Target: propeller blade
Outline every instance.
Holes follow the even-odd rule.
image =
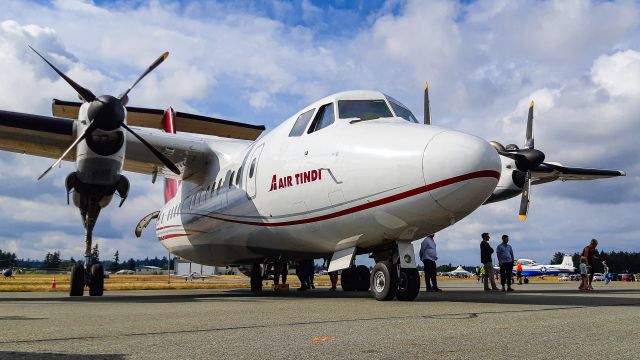
[[[177,166],[171,162],[168,158],[154,147],[125,124],[123,123],[120,125],[125,128],[129,132],[133,135],[142,143],[168,168],[177,175],[180,175],[181,173]]]
[[[78,84],[58,69],[50,62],[43,56],[39,53],[32,47],[28,45],[31,50],[32,50],[41,58],[61,77],[72,87],[73,87],[80,96],[87,102],[93,101],[96,97],[91,91],[85,88]]]
[[[529,107],[527,123],[526,134],[526,142],[525,147],[529,149],[533,149],[534,147],[533,130],[533,112],[534,104],[533,100],[532,100]]]
[[[74,142],[69,146],[56,162],[43,172],[36,180],[41,180],[45,176],[64,159],[69,152],[81,141],[85,139],[87,135],[91,133],[96,127],[92,122],[79,137],[78,136]]]
[[[424,124],[428,125],[432,125],[431,124],[430,105],[428,88],[428,84],[429,83],[425,82],[424,91]]]
[[[163,62],[168,56],[170,54],[167,52],[165,52],[152,63],[144,72],[124,93],[119,96],[120,100],[123,100],[123,103],[126,104],[125,98],[128,100],[127,94],[147,75]]]
[[[519,214],[519,220],[524,221],[527,216],[529,207],[530,199],[531,179],[530,172],[527,172],[520,205]]]

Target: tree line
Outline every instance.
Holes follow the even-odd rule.
[[[606,261],[607,264],[611,273],[640,273],[640,252],[612,251],[609,252],[601,251],[596,253],[599,259],[594,262],[594,272],[605,272],[601,261]],[[549,264],[559,264],[563,261],[564,254],[560,252],[556,252]],[[577,252],[572,255],[573,266],[577,268],[580,262],[581,252]]]
[[[0,249],[0,269],[14,267],[44,270],[49,270],[70,271],[74,265],[80,261],[72,257],[68,260],[62,259],[59,251],[47,252],[43,260],[33,259],[18,259],[15,253],[5,252]],[[99,246],[95,243],[91,253],[92,263],[102,263],[105,269],[109,271],[114,272],[121,270],[135,270],[139,266],[155,266],[166,269],[169,261],[167,257],[158,258],[157,256],[153,258],[146,257],[145,259],[135,259],[121,260],[119,252],[117,250],[109,260],[101,260]],[[170,268],[173,269],[173,261],[170,262]]]

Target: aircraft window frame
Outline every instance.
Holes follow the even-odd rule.
[[[252,179],[255,173],[255,167],[257,159],[258,158],[254,158],[251,163],[249,171],[249,178]]]
[[[243,170],[243,166],[242,166],[238,169],[236,177],[236,186],[240,187],[240,182]]]
[[[235,171],[232,171],[229,177],[228,187],[231,188],[233,185],[235,175]]]
[[[336,108],[333,102],[322,105],[319,107],[314,117],[314,119],[307,131],[308,135],[309,134],[313,133],[328,127],[335,123],[336,117]],[[329,107],[331,107],[332,117],[331,122],[327,123],[323,123],[324,117],[326,112]]]
[[[303,135],[308,126],[310,121],[314,118],[313,116],[316,110],[317,109],[313,108],[299,115],[294,124],[288,136],[291,137],[299,137]]]
[[[404,105],[399,101],[392,97],[387,95],[385,95],[386,98],[392,110],[396,117],[400,117],[408,122],[417,124],[421,122],[418,120],[410,109]],[[411,119],[401,115],[396,108],[397,107],[406,112],[414,119],[412,121]]]
[[[367,120],[373,120],[381,118],[389,117],[393,117],[394,113],[385,99],[354,99],[350,100],[337,100],[338,106],[338,118],[341,119],[357,118],[357,119],[366,121]],[[379,116],[375,117],[362,117],[346,115],[343,114],[343,105],[345,106],[349,105],[346,103],[354,103],[357,102],[362,103],[369,102],[378,103],[382,103],[389,114],[373,112],[371,113]],[[375,110],[381,110],[380,108]]]
[[[222,187],[223,182],[223,178],[220,178],[218,182],[217,193],[219,193]]]

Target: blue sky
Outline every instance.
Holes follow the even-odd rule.
[[[518,199],[487,206],[438,235],[441,262],[475,265],[480,232],[509,233],[517,256],[547,261],[555,251],[578,252],[590,238],[598,237],[604,250],[640,250],[637,215],[640,211],[640,161],[633,150],[640,130],[640,4],[632,1],[517,1],[489,0],[480,2],[422,1],[193,1],[9,1],[0,2],[0,109],[49,115],[51,97],[75,100],[74,92],[25,47],[28,43],[48,55],[77,81],[97,93],[118,93],[127,88],[143,68],[164,51],[170,51],[170,58],[131,93],[131,105],[158,108],[172,106],[178,110],[264,125],[270,129],[308,103],[335,92],[352,89],[378,89],[402,101],[421,117],[423,81],[430,81],[433,122],[504,143],[523,144],[527,104],[536,100],[535,144],[546,153],[548,160],[575,166],[623,169],[628,177],[606,181],[554,183],[534,188],[530,216],[524,224],[517,220]],[[83,244],[78,210],[65,204],[64,177],[74,168],[68,163],[41,182],[34,179],[51,161],[13,154],[0,154],[0,179],[5,184],[0,191],[0,249],[14,251],[21,257],[43,257],[46,252],[60,248],[64,257],[81,257]],[[162,256],[165,252],[150,231],[143,239],[133,239],[132,231],[139,218],[161,206],[161,188],[142,175],[132,175],[131,197],[120,210],[113,204],[101,214],[96,233],[105,254],[119,250],[122,257]]]

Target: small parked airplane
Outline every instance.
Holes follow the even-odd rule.
[[[4,278],[8,278],[15,279],[15,275],[14,277],[12,268],[8,268],[3,270],[2,273],[4,277]]]
[[[42,56],[37,54],[77,92],[83,103],[53,100],[53,117],[0,111],[0,149],[58,159],[38,178],[40,179],[63,160],[76,161],[76,169],[66,179],[67,201],[71,192],[86,229],[84,265],[75,265],[71,277],[70,296],[82,296],[86,285],[91,296],[103,295],[103,266],[91,263],[92,232],[101,209],[107,206],[116,192],[125,201],[130,186],[122,170],[165,177],[165,206],[143,218],[136,228],[137,236],[155,218],[156,233],[163,246],[179,256],[201,264],[242,266],[250,271],[252,290],[261,291],[264,267],[292,260],[330,258],[329,271],[342,270],[343,289],[369,289],[377,300],[414,300],[421,286],[411,242],[454,224],[484,204],[522,195],[519,216],[523,221],[528,213],[531,186],[557,180],[587,180],[625,175],[620,171],[565,167],[555,162],[544,162],[545,154],[533,147],[533,102],[529,110],[524,148],[506,146],[458,131],[431,125],[427,86],[425,90],[424,125],[399,101],[379,91],[348,91],[334,94],[308,105],[262,137],[264,127],[189,114],[126,106],[130,90],[169,55],[164,53],[121,96],[97,96],[71,79]],[[377,263],[371,272],[353,264],[356,254],[368,254]]]
[[[194,271],[187,275],[186,275],[171,274],[171,276],[180,277],[185,279],[185,281],[191,280],[192,281],[198,279],[200,279],[204,281],[204,279],[211,277],[219,277],[219,275],[204,275],[200,273]]]
[[[525,283],[528,283],[528,277],[534,277],[538,276],[542,277],[547,276],[555,276],[566,273],[571,274],[575,273],[575,268],[573,264],[572,256],[568,255],[564,255],[562,263],[557,265],[545,264],[540,264],[533,260],[529,259],[520,259],[516,260],[522,265],[522,274]],[[514,274],[516,271],[514,266],[514,268]]]

